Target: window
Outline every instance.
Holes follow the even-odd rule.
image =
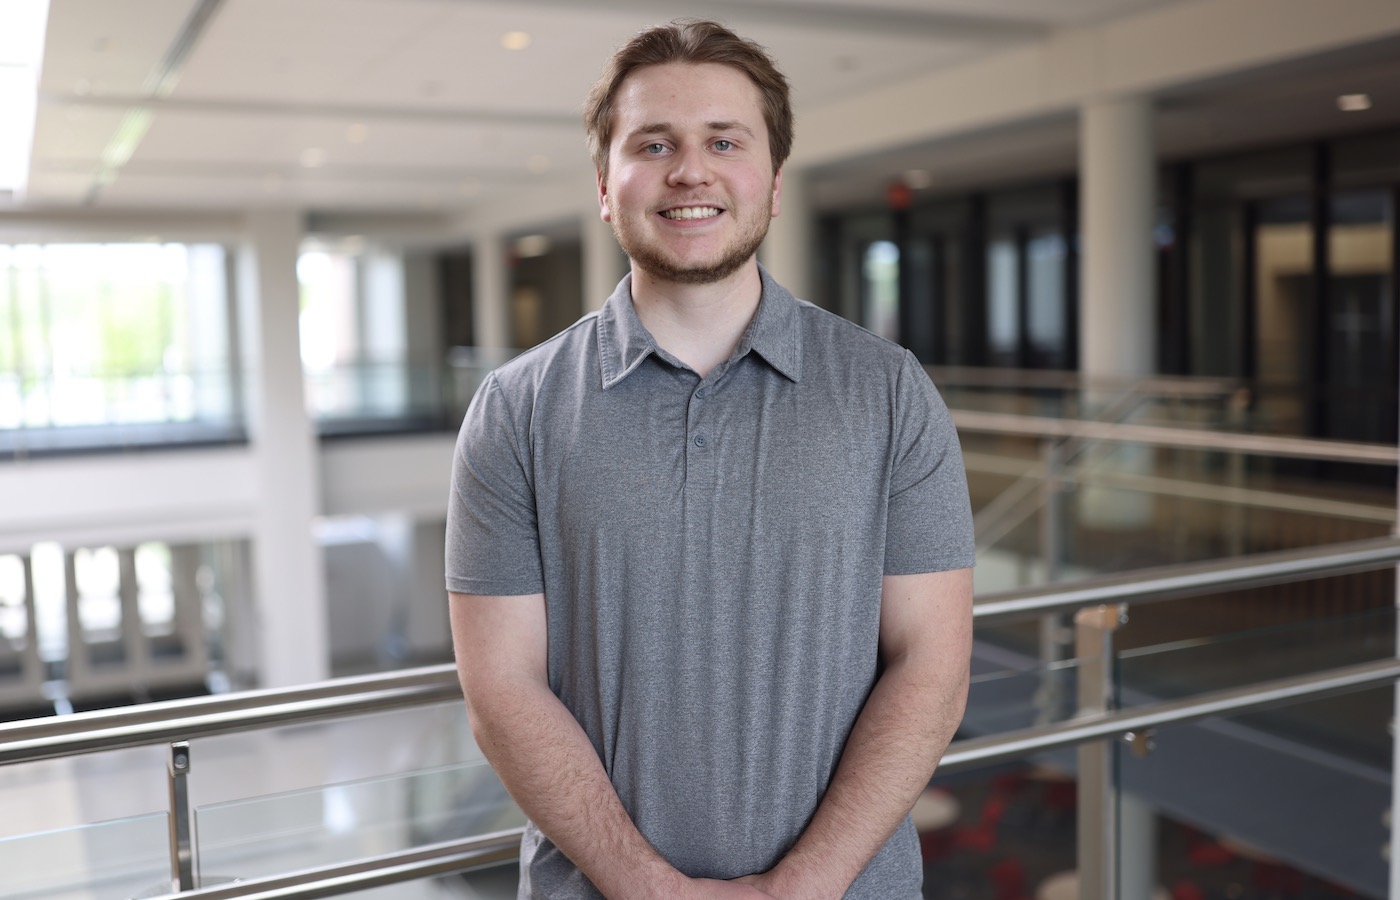
[[[0,430],[202,422],[230,426],[237,421],[231,362],[225,252],[219,245],[131,244],[0,245]]]

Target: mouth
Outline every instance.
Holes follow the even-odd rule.
[[[713,218],[719,216],[723,210],[717,207],[701,205],[681,206],[659,211],[662,217],[672,220],[700,220]]]

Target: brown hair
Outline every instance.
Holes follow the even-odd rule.
[[[599,79],[590,90],[585,106],[584,120],[590,152],[596,169],[606,177],[613,126],[615,98],[627,76],[638,67],[671,63],[718,63],[731,66],[745,73],[759,90],[767,128],[774,173],[778,171],[790,153],[793,135],[793,119],[787,80],[761,45],[741,37],[713,20],[681,19],[639,33],[611,57]]]

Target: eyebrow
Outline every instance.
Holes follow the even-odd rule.
[[[754,133],[750,128],[741,122],[727,120],[725,121],[713,121],[705,123],[705,128],[710,131],[735,131],[742,132],[752,137]],[[668,122],[646,124],[632,131],[628,137],[633,137],[660,134],[666,134],[674,131],[674,126]]]

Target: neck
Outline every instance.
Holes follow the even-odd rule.
[[[632,300],[640,320],[660,346],[703,377],[733,353],[757,310],[762,289],[757,263],[752,260],[722,282],[700,285],[684,284],[658,279],[635,266],[632,270]]]

